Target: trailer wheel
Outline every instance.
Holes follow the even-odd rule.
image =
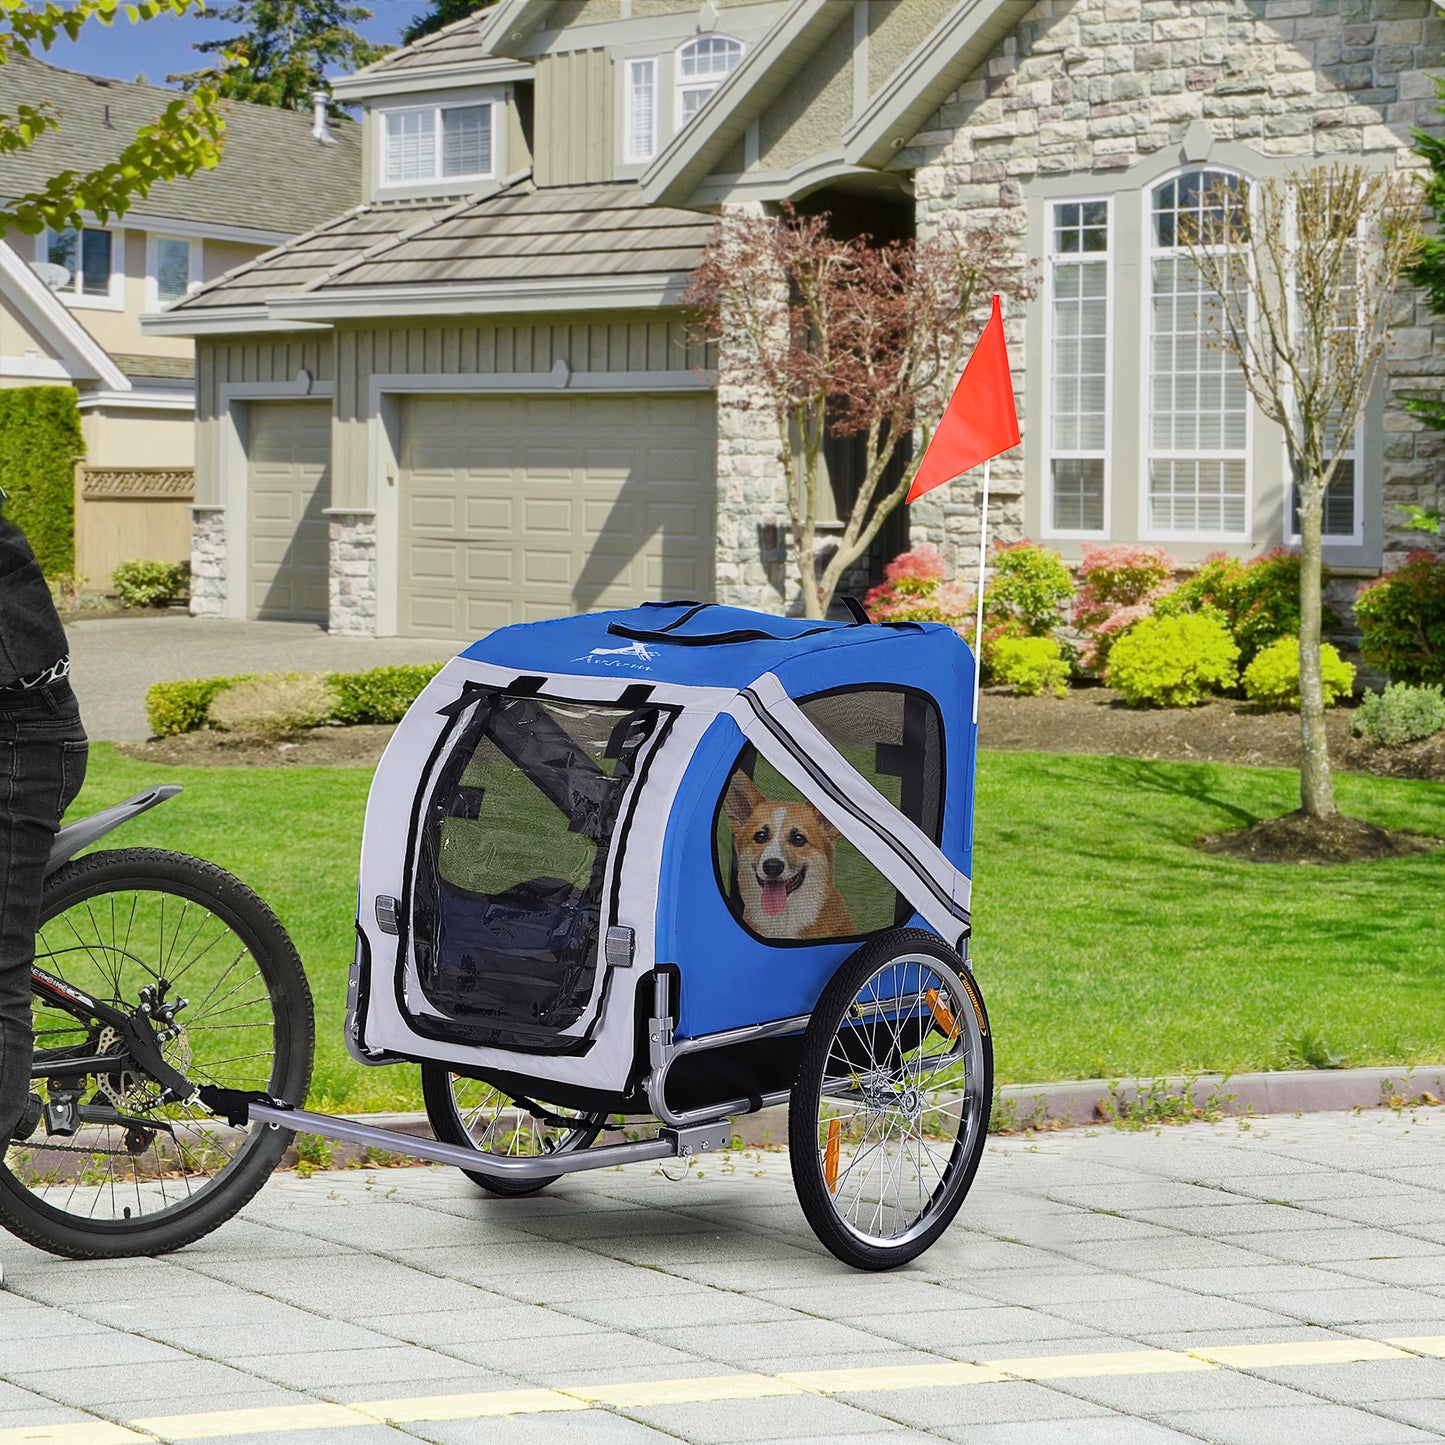
[[[443,1065],[422,1065],[424,1101],[429,1122],[438,1140],[502,1157],[520,1158],[573,1151],[591,1146],[601,1131],[606,1118],[547,1107],[555,1117],[577,1118],[576,1126],[566,1127],[534,1116],[487,1082],[453,1073]],[[535,1194],[559,1178],[561,1174],[529,1179],[501,1177],[464,1169],[465,1176],[485,1191],[505,1198]]]
[[[884,1270],[910,1262],[935,1242],[955,1216],[970,1186],[985,1144],[992,1096],[992,1047],[983,999],[958,954],[930,932],[896,928],[867,941],[837,970],[811,1016],[789,1105],[789,1149],[793,1176],[804,1215],[822,1243],[841,1260],[859,1269]]]

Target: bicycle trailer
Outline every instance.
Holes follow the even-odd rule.
[[[201,1105],[252,1132],[302,1130],[454,1164],[494,1194],[529,1194],[568,1172],[642,1159],[688,1158],[728,1147],[737,1116],[787,1101],[791,1168],[807,1220],[829,1250],[859,1268],[889,1268],[916,1256],[942,1233],[962,1203],[984,1147],[993,1083],[987,1015],[969,961],[975,746],[973,654],[950,627],[927,623],[835,623],[782,618],[719,605],[674,602],[504,627],[465,650],[430,681],[397,728],[371,784],[361,847],[356,946],[345,1015],[346,1046],[362,1064],[420,1063],[433,1141],[302,1110],[293,1077],[273,1065],[242,1090],[234,1073],[201,1075],[199,1052],[176,1066],[162,1097]],[[160,977],[145,1005],[183,1035],[184,1006]],[[72,1072],[108,1063],[91,1037]],[[116,1027],[142,1051],[151,1035],[116,1015]],[[55,992],[52,1005],[74,1016],[78,1005]],[[132,1097],[110,1087],[116,1110]]]

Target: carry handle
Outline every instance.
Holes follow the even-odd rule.
[[[636,628],[617,622],[610,623],[607,630],[611,634],[637,641],[665,643],[684,646],[712,646],[757,641],[789,641],[838,629],[829,625],[818,626],[790,636],[784,636],[757,629],[744,629],[708,634],[678,635],[677,631],[700,612],[716,604],[698,602],[680,616],[661,628],[653,629]],[[854,597],[843,597],[843,601],[853,619],[846,627],[867,626],[869,621],[866,611]]]

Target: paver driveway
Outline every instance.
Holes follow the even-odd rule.
[[[533,1200],[489,1200],[453,1170],[424,1168],[277,1177],[237,1222],[169,1259],[91,1265],[56,1262],[0,1235],[9,1286],[0,1307],[0,1440],[96,1445],[141,1439],[432,1440],[612,1442],[840,1439],[1128,1445],[1195,1439],[1238,1445],[1380,1445],[1445,1437],[1445,1108],[1412,1114],[1314,1115],[1130,1133],[1088,1130],[992,1144],[960,1221],[922,1261],[883,1277],[852,1273],[819,1250],[798,1211],[783,1154],[733,1154],[673,1184],[646,1167],[573,1177]]]

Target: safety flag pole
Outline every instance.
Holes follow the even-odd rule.
[[[989,490],[991,458],[1018,444],[1021,438],[1004,335],[1000,298],[995,294],[989,320],[965,367],[925,452],[906,498],[909,503],[936,487],[953,480],[980,463],[985,467],[980,511],[979,570],[974,656],[975,670],[972,718],[977,725],[980,685]]]
[[[975,660],[975,674],[972,704],[972,722],[977,727],[981,681],[981,667],[985,577],[987,546],[987,530],[991,458],[984,461],[983,486],[980,513],[977,607],[974,656]]]

